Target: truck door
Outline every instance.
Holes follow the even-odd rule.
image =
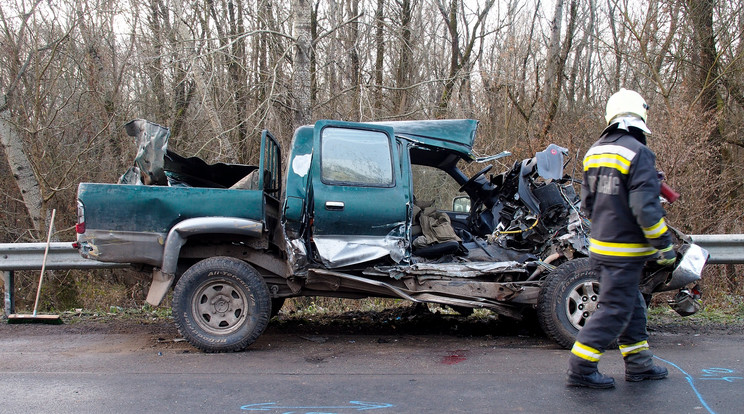
[[[312,241],[324,265],[329,268],[337,268],[389,256],[396,262],[406,256],[407,248],[406,236],[409,218],[410,185],[407,177],[402,176],[401,159],[392,128],[372,125],[333,121],[318,121],[314,129],[314,146],[317,156],[313,156],[312,173],[312,210],[313,216]]]

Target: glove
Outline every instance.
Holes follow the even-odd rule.
[[[659,255],[657,260],[657,264],[664,266],[671,266],[675,264],[676,260],[676,253],[672,244],[663,249],[659,250]]]

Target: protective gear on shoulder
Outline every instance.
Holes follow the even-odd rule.
[[[676,253],[673,246],[674,245],[670,245],[663,249],[659,250],[659,255],[657,260],[657,264],[664,266],[671,266],[675,264],[676,260]]]
[[[638,92],[622,88],[610,97],[607,102],[605,118],[608,126],[616,122],[616,118],[623,116],[635,116],[641,119],[645,125],[647,118],[647,111],[649,107],[643,97]]]

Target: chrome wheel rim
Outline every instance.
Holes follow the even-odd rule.
[[[595,280],[591,280],[578,283],[571,288],[565,304],[565,310],[569,321],[573,327],[579,330],[585,325],[588,319],[597,309],[599,298],[599,282]]]

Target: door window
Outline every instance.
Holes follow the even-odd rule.
[[[355,129],[328,127],[323,130],[321,138],[321,179],[326,184],[349,185],[380,187],[392,187],[394,184],[390,143],[387,135],[381,132]]]

